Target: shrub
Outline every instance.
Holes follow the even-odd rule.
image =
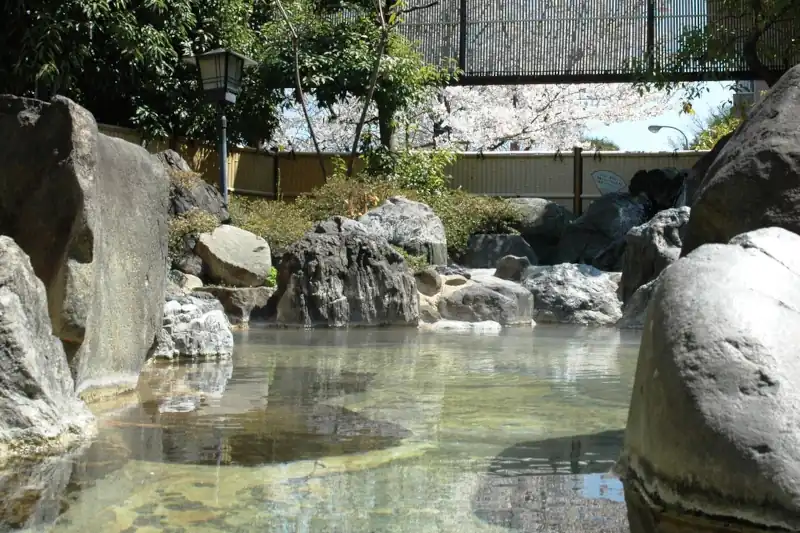
[[[404,249],[398,246],[393,245],[393,248],[402,256],[409,267],[413,272],[419,271],[425,268],[429,265],[427,257],[421,255],[417,255],[411,254]]]
[[[521,214],[515,206],[501,198],[479,196],[470,194],[460,190],[453,190],[437,195],[428,195],[418,199],[428,204],[441,219],[445,228],[449,254],[453,258],[457,258],[464,252],[470,235],[477,233],[516,233],[513,227],[521,218]]]
[[[698,132],[692,143],[691,148],[697,150],[711,150],[722,137],[736,130],[743,120],[735,112],[734,108],[730,107],[724,107],[712,113],[705,126],[702,130]]]
[[[407,192],[400,189],[389,183],[377,181],[373,182],[363,181],[357,178],[352,179],[346,178],[341,172],[336,171],[325,185],[315,188],[310,195],[298,198],[295,203],[311,221],[321,221],[336,215],[357,219],[371,209],[379,205],[387,198],[394,195],[401,195]]]
[[[186,235],[194,234],[207,233],[212,231],[219,226],[219,221],[214,215],[198,208],[193,208],[171,219],[169,223],[169,250],[172,255],[180,254],[183,250],[183,240]]]
[[[445,172],[458,158],[454,152],[439,149],[435,150],[413,150],[391,151],[382,146],[367,151],[362,157],[365,164],[365,173],[371,181],[381,181],[389,183],[400,189],[417,191],[422,194],[433,194],[445,191],[452,177]]]
[[[355,178],[345,178],[340,161],[339,168],[326,184],[314,189],[310,195],[298,198],[294,203],[248,198],[237,196],[232,197],[229,209],[234,224],[265,238],[271,246],[284,247],[298,240],[312,227],[313,223],[338,215],[356,219],[391,196],[402,196],[428,204],[441,219],[444,225],[450,255],[456,259],[463,253],[470,235],[474,233],[515,233],[513,226],[520,220],[521,214],[513,205],[500,198],[477,196],[460,190],[424,191],[399,188],[394,183],[366,178],[362,175]],[[404,255],[410,264],[421,264],[422,259]]]
[[[270,270],[269,274],[266,279],[264,285],[268,287],[277,287],[277,273],[278,275],[277,269],[273,266]]]
[[[168,174],[171,182],[186,189],[192,189],[198,184],[203,182],[201,175],[198,173],[190,171],[181,171],[173,169],[169,169]]]
[[[294,203],[241,196],[231,196],[229,203],[229,211],[233,225],[265,238],[271,247],[281,249],[297,241],[311,228],[312,224],[304,212]]]

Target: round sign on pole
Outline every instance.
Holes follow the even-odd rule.
[[[600,170],[592,172],[591,176],[597,188],[601,195],[605,195],[611,193],[623,193],[628,192],[628,186],[623,179],[613,172],[604,170]]]

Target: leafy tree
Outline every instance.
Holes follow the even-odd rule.
[[[0,52],[0,91],[41,98],[62,94],[86,106],[100,122],[140,128],[148,136],[186,136],[208,141],[215,138],[213,107],[204,102],[196,71],[179,60],[189,51],[202,52],[218,46],[231,47],[259,59],[269,53],[262,45],[258,26],[270,10],[266,1],[226,0],[38,0],[8,1],[4,2],[6,16],[0,24],[0,29],[6,37],[6,45]],[[281,92],[268,87],[259,72],[247,75],[244,91],[237,104],[229,113],[229,130],[233,141],[250,144],[269,137],[277,121],[276,106],[282,97]]]
[[[637,65],[642,80],[639,86],[643,91],[652,88],[674,90],[680,88],[688,91],[688,100],[696,98],[706,89],[701,85],[671,81],[678,75],[691,68],[713,65],[740,70],[743,66],[752,72],[754,78],[764,80],[771,87],[781,75],[800,59],[800,3],[795,0],[708,0],[708,13],[706,26],[687,28],[681,33],[676,52],[661,55],[667,59],[650,69],[646,61]]]
[[[601,137],[584,137],[582,140],[583,143],[587,144],[589,149],[593,150],[610,151],[620,151],[619,145],[607,138]]]
[[[336,116],[337,106],[346,102],[358,105],[366,100],[370,90],[370,80],[375,67],[376,52],[382,39],[382,27],[374,0],[309,2],[301,0],[284,2],[299,36],[300,57],[299,62],[303,85],[312,97],[318,108]],[[391,30],[380,61],[377,80],[372,98],[376,108],[369,120],[378,124],[380,133],[379,138],[382,145],[389,146],[404,112],[430,96],[431,91],[441,86],[455,73],[447,64],[442,68],[426,63],[414,45],[396,31],[396,23],[403,19],[404,2],[386,2],[389,9],[384,9],[385,22]],[[273,60],[264,68],[270,70],[268,77],[287,86],[295,86],[291,82],[294,63],[292,44],[279,20],[263,32],[271,41],[267,44],[274,53]]]
[[[741,116],[732,105],[726,104],[711,113],[706,120],[698,124],[699,128],[690,144],[691,149],[696,150],[710,150],[716,145],[720,138],[732,132],[741,124],[742,120]]]

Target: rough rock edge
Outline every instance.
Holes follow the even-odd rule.
[[[769,506],[767,502],[745,509],[742,502],[734,502],[729,499],[711,497],[694,493],[689,497],[681,495],[679,490],[675,488],[676,483],[653,474],[645,473],[650,469],[646,460],[634,455],[630,457],[623,457],[614,469],[645,501],[651,509],[661,512],[675,511],[683,513],[688,513],[720,522],[740,522],[753,528],[778,528],[777,533],[781,531],[800,531],[800,518],[781,507]],[[773,518],[775,514],[784,516],[780,518]]]

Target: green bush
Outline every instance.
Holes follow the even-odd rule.
[[[734,108],[730,107],[724,107],[714,112],[713,112],[702,130],[697,133],[690,147],[696,150],[711,150],[722,137],[736,130],[743,120],[735,112]]]
[[[277,287],[277,273],[278,275],[277,269],[273,266],[270,270],[269,274],[265,281],[264,285],[268,287]]]
[[[515,206],[501,198],[480,196],[470,194],[460,190],[453,190],[442,194],[422,196],[419,200],[428,204],[441,219],[445,228],[449,254],[453,258],[458,258],[464,252],[470,235],[477,233],[516,233],[513,227],[521,218],[521,214]]]
[[[311,228],[312,223],[301,208],[295,203],[240,196],[231,196],[229,203],[229,210],[233,225],[265,238],[272,248],[281,249],[300,239]]]
[[[182,252],[183,248],[183,240],[186,235],[195,234],[207,233],[212,231],[219,226],[219,221],[214,215],[198,208],[193,208],[188,211],[177,216],[171,219],[169,223],[169,251],[173,256]]]
[[[398,246],[393,246],[393,248],[402,256],[409,267],[413,272],[417,272],[426,268],[429,264],[427,257],[421,255],[417,255],[411,254],[404,249]]]
[[[404,191],[386,182],[367,182],[356,179],[349,179],[337,172],[323,185],[314,189],[309,195],[298,198],[295,203],[308,219],[315,221],[321,221],[336,215],[357,219],[371,209],[381,204],[387,198],[391,196],[404,193]]]
[[[365,164],[364,174],[369,177],[368,181],[383,182],[389,183],[400,189],[417,191],[422,194],[435,194],[446,190],[452,177],[445,172],[458,158],[455,153],[447,150],[413,150],[391,151],[383,147],[367,150],[362,159]]]
[[[478,196],[452,189],[434,190],[403,189],[394,183],[370,178],[362,174],[354,178],[345,178],[341,160],[337,170],[325,185],[315,188],[309,195],[298,198],[295,202],[274,201],[233,196],[229,208],[234,224],[265,238],[271,246],[284,247],[298,240],[317,222],[337,215],[356,219],[371,209],[381,204],[390,196],[402,196],[428,204],[441,219],[444,225],[450,254],[455,259],[463,253],[469,237],[472,233],[515,233],[513,226],[520,220],[521,214],[513,205],[500,198]],[[422,259],[405,255],[409,264],[418,265]]]

